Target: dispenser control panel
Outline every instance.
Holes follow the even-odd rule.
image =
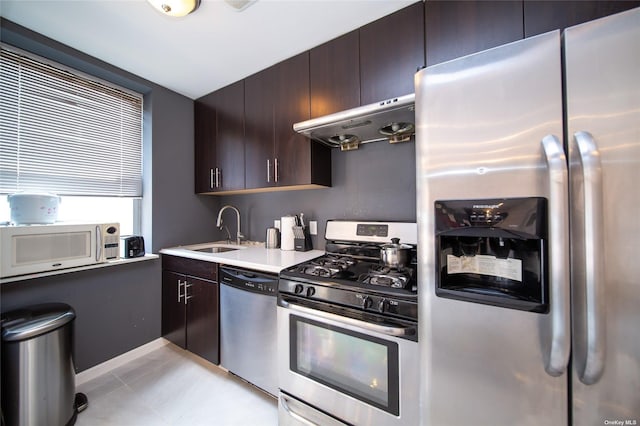
[[[441,297],[502,307],[542,313],[548,312],[547,253],[547,218],[546,199],[539,197],[473,200],[437,200],[434,205],[435,230],[437,247],[435,260],[438,267],[436,295]]]

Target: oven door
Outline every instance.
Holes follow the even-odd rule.
[[[350,424],[370,424],[381,425],[418,424],[418,342],[401,337],[414,336],[417,332],[415,326],[408,326],[373,323],[280,300],[277,313],[278,329],[278,363],[279,383],[281,390],[314,408]],[[301,415],[292,408],[279,416]]]

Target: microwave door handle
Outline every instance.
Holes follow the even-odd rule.
[[[603,231],[603,193],[602,170],[599,151],[593,137],[590,133],[581,131],[574,134],[574,138],[582,170],[584,205],[584,257],[584,281],[586,308],[586,356],[583,368],[579,373],[580,381],[588,385],[596,383],[604,371],[605,349],[605,305],[604,255],[602,251]]]
[[[101,230],[100,226],[96,226],[96,261],[99,262],[102,256],[102,237]]]
[[[565,155],[562,144],[556,136],[548,135],[543,138],[541,142],[547,166],[549,186],[548,190],[549,200],[549,267],[551,330],[551,344],[545,367],[546,372],[552,376],[560,376],[565,372],[568,364],[570,347],[570,289],[569,266],[568,204],[568,174]]]
[[[338,325],[345,324],[361,328],[366,330],[380,333],[391,336],[408,336],[415,335],[416,331],[415,327],[410,326],[406,327],[389,324],[379,325],[351,318],[301,306],[284,301],[279,302],[286,308],[299,313],[314,315],[337,324]]]

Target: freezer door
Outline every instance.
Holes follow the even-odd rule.
[[[419,247],[419,340],[421,355],[421,425],[565,425],[568,417],[567,369],[569,345],[568,215],[565,208],[568,201],[566,160],[562,147],[562,87],[560,33],[556,31],[427,68],[416,75],[416,135]],[[548,200],[550,308],[548,313],[536,313],[437,297],[435,291],[435,244],[433,212],[435,200],[490,199],[491,198],[544,197]]]
[[[601,425],[614,420],[628,425],[640,423],[640,263],[635,257],[640,251],[640,66],[640,9],[632,10],[568,29],[564,33],[566,62],[565,83],[570,172],[572,256],[573,348],[572,392],[574,425]]]

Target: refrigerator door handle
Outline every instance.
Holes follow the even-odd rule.
[[[550,312],[552,324],[550,353],[545,366],[546,372],[552,376],[560,376],[565,372],[568,364],[570,348],[570,302],[568,212],[568,174],[566,160],[562,144],[556,136],[548,135],[541,140],[549,175],[549,218],[549,245]]]
[[[603,233],[603,193],[602,170],[599,151],[592,135],[587,132],[581,131],[574,134],[574,139],[578,150],[583,180],[584,212],[584,232],[585,276],[586,316],[586,355],[584,365],[579,374],[580,381],[588,385],[596,383],[603,373],[605,356],[604,285],[604,255],[602,251]]]

